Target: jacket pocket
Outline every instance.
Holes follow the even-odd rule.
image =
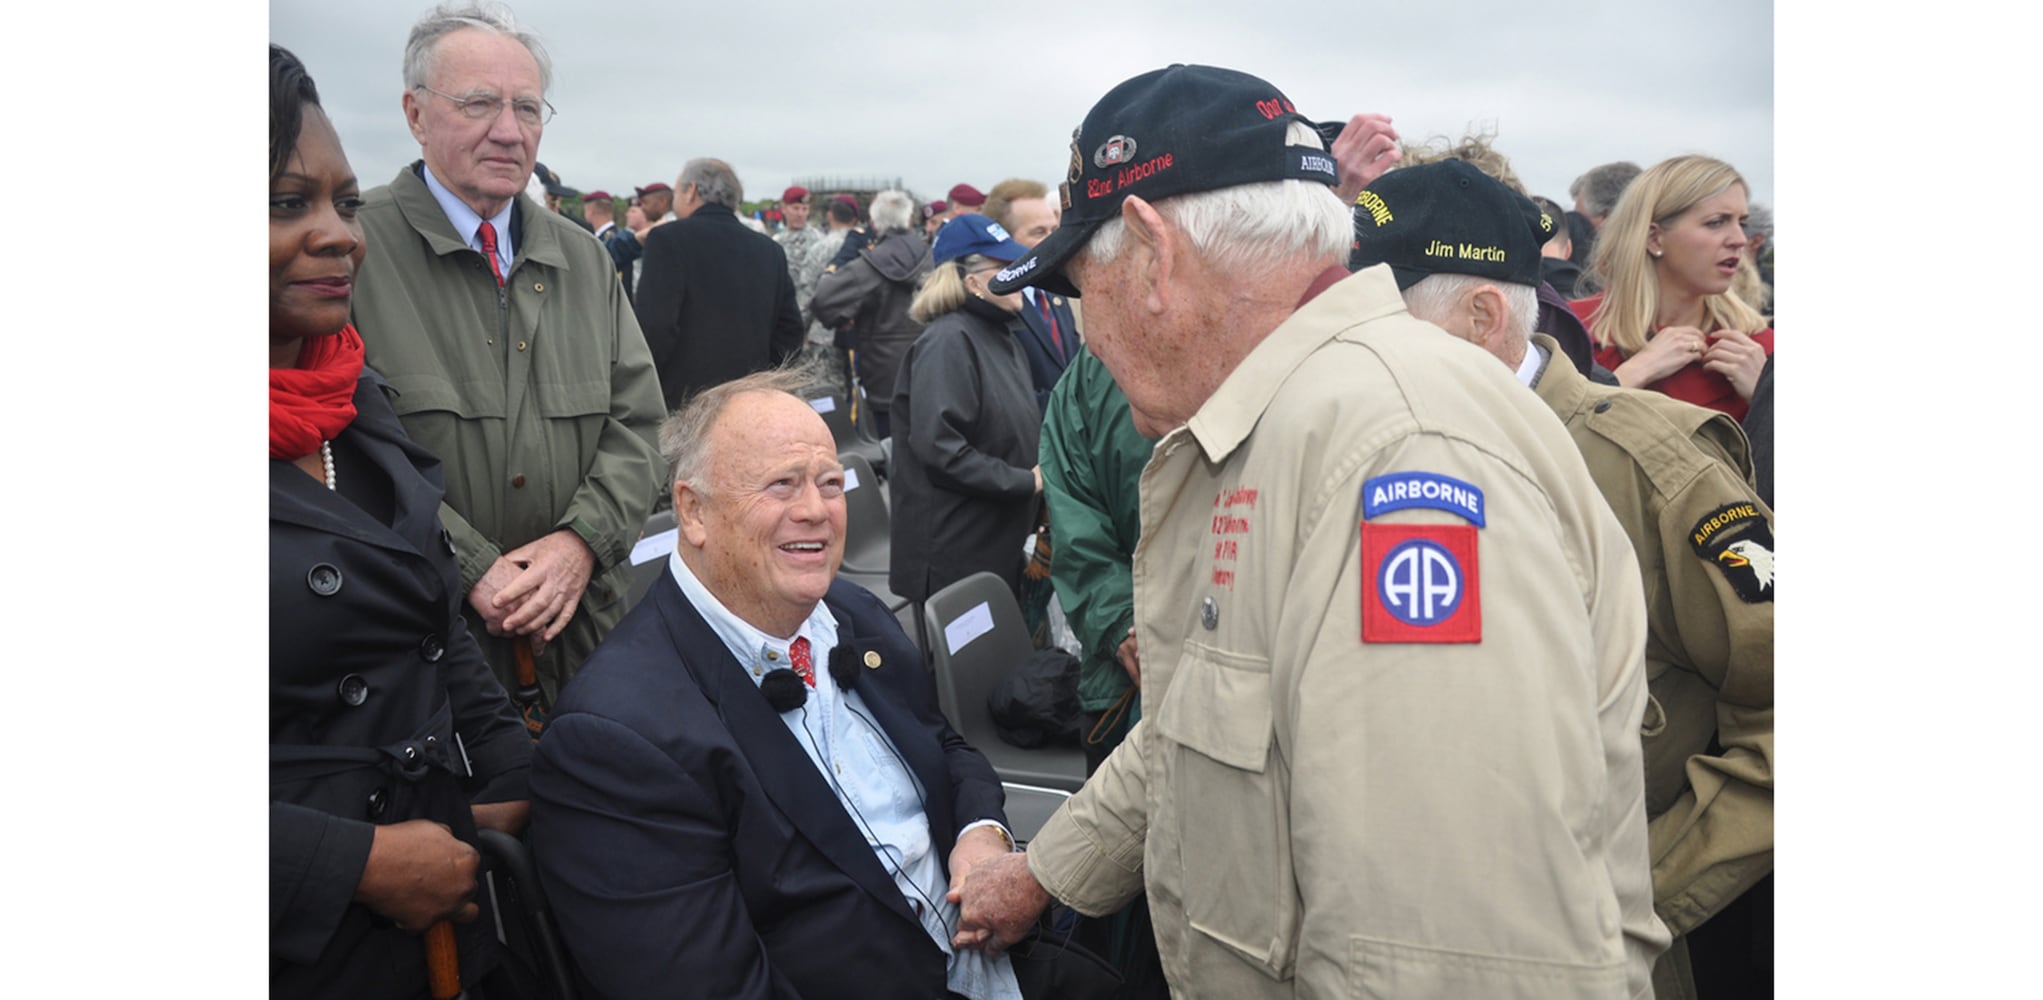
[[[1180,891],[1188,923],[1194,932],[1267,976],[1281,981],[1291,978],[1295,966],[1300,911],[1290,850],[1289,812],[1285,800],[1289,774],[1274,757],[1269,661],[1189,642],[1157,714],[1159,733],[1172,742],[1170,795],[1175,796],[1176,831],[1181,853]],[[1192,975],[1200,975],[1200,942],[1187,941]]]
[[[1577,965],[1431,948],[1359,937],[1350,937],[1348,961],[1349,995],[1376,1000],[1400,1000],[1412,997],[1480,997],[1489,1000],[1529,1000],[1609,998],[1620,1000],[1628,996],[1627,971],[1622,959],[1601,965]]]

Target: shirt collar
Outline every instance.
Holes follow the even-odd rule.
[[[796,637],[809,638],[815,663],[822,664],[837,640],[836,620],[820,600],[795,635],[784,638],[771,636],[741,619],[712,594],[681,558],[677,549],[669,558],[669,569],[684,595],[703,617],[755,684],[761,683],[765,672],[790,666],[787,649]],[[825,671],[818,669],[818,683],[822,682]]]
[[[1249,352],[1178,433],[1191,433],[1211,462],[1222,462],[1248,436],[1284,381],[1314,351],[1351,328],[1405,310],[1389,266],[1379,264],[1340,279],[1311,297]]]
[[[428,165],[423,167],[422,176],[428,189],[447,217],[456,232],[471,248],[481,252],[481,242],[477,234],[483,218],[437,179]],[[499,260],[507,275],[513,255],[509,236],[513,199],[507,199],[503,208],[488,220],[499,235],[497,242]]]
[[[1538,343],[1528,341],[1528,348],[1516,371],[1517,378],[1521,383],[1529,388],[1535,387],[1547,361],[1546,349]]]

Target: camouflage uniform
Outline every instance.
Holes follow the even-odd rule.
[[[799,229],[784,229],[772,237],[785,251],[789,276],[796,289],[796,298],[805,324],[812,320],[807,303],[814,291],[814,279],[803,281],[804,269],[802,265],[810,248],[823,238],[817,226],[809,225]]]

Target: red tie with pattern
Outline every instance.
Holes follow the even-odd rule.
[[[815,687],[815,680],[810,642],[806,637],[797,637],[789,647],[789,657],[795,671],[811,688]]]
[[[483,255],[487,258],[490,269],[498,285],[503,287],[504,279],[498,254],[497,235],[492,224],[486,220],[479,223],[478,234],[483,250]]]
[[[1049,329],[1058,356],[1058,360],[1063,361],[1065,357],[1058,325],[1050,306],[1048,295],[1038,292],[1037,303]]]

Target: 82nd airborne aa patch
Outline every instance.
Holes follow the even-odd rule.
[[[1480,643],[1481,635],[1478,529],[1486,524],[1483,491],[1471,483],[1428,471],[1400,471],[1370,478],[1363,483],[1361,539],[1362,641],[1376,643]],[[1370,520],[1385,514],[1415,508],[1441,510],[1461,517],[1469,524],[1384,524]]]
[[[1691,531],[1691,544],[1699,558],[1715,565],[1746,603],[1771,603],[1774,599],[1774,542],[1766,516],[1752,503],[1735,503],[1721,506],[1703,517]]]

